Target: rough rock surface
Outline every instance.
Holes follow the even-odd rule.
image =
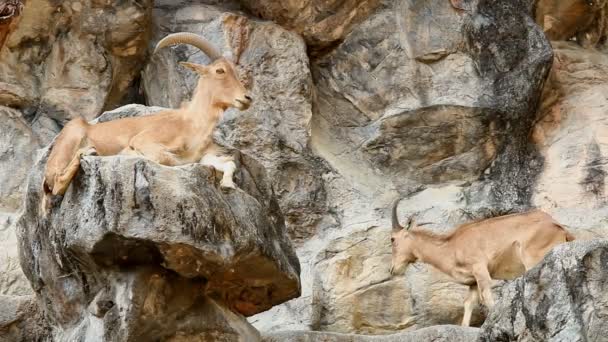
[[[298,0],[279,1],[263,0],[241,0],[243,6],[248,9],[256,16],[274,21],[284,27],[295,31],[302,35],[314,54],[340,41],[349,34],[353,26],[365,18],[380,4],[381,0],[308,0],[304,1]]]
[[[535,205],[549,212],[559,221],[565,224],[575,226],[585,225],[594,229],[605,228],[608,209],[605,204],[608,191],[606,182],[608,154],[608,103],[605,95],[608,91],[608,55],[597,51],[584,49],[574,43],[556,42],[554,46],[555,60],[543,96],[539,122],[535,128],[533,137],[544,160],[544,165],[534,192],[533,201]]]
[[[42,312],[36,302],[35,296],[0,296],[0,341],[7,342],[53,342],[50,338],[50,330]]]
[[[528,131],[533,120],[533,115],[552,56],[549,44],[530,16],[525,1],[481,2],[461,2],[462,10],[453,7],[449,1],[434,0],[430,1],[388,1],[350,34],[340,46],[312,66],[318,92],[317,109],[312,132],[333,142],[333,155],[362,161],[400,184],[413,180],[427,184],[441,183],[447,181],[477,179],[495,159],[514,159],[525,147],[525,136],[513,135],[514,130]],[[512,191],[516,197],[520,184],[502,186],[500,191]],[[403,32],[419,32],[408,36]]]
[[[418,330],[411,332],[407,332],[383,336],[369,336],[321,332],[291,331],[269,334],[263,338],[263,342],[316,342],[320,341],[327,342],[413,342],[425,341],[446,342],[467,342],[475,340],[478,334],[478,328],[466,328],[455,326],[449,326],[437,326]]]
[[[533,269],[524,276],[510,283],[502,289],[501,298],[482,327],[479,341],[566,341],[570,342],[587,341],[604,341],[608,335],[608,328],[606,324],[608,293],[608,243],[605,239],[591,242],[576,242],[557,247],[545,259],[543,263]]]
[[[254,21],[243,15],[220,7],[201,4],[167,4],[156,6],[153,39],[154,43],[169,33],[180,31],[187,31],[201,34],[208,39],[226,55],[238,61],[238,72],[250,91],[254,101],[252,107],[244,112],[228,111],[217,133],[218,140],[249,154],[261,162],[267,169],[287,222],[291,237],[297,241],[311,237],[325,210],[325,192],[322,179],[323,165],[312,156],[308,147],[312,112],[312,84],[305,44],[298,35],[270,22]],[[144,74],[144,86],[148,105],[178,108],[183,101],[188,101],[196,83],[196,76],[186,69],[179,66],[178,61],[188,61],[204,64],[208,62],[207,57],[196,49],[188,46],[181,46],[171,49],[165,49],[153,57]]]
[[[81,169],[59,204],[56,198],[50,215],[44,218],[40,213],[40,184],[46,156],[39,161],[30,175],[23,214],[18,221],[21,264],[47,315],[56,341],[72,341],[77,337],[91,338],[102,336],[109,341],[134,341],[154,339],[206,339],[218,335],[230,341],[254,339],[258,333],[241,315],[252,315],[297,296],[300,292],[298,260],[287,237],[282,216],[262,166],[250,158],[235,151],[238,161],[237,190],[224,192],[219,187],[219,175],[212,169],[195,163],[181,167],[165,167],[140,158],[126,157],[87,157],[82,160]],[[135,114],[134,106],[128,106],[124,111]],[[107,114],[115,118],[117,112]]]
[[[71,1],[29,0],[25,4],[19,23],[0,51],[0,105],[21,109],[29,119],[37,122],[33,125],[41,130],[58,131],[57,122],[61,125],[78,114],[90,119],[99,115],[104,109],[117,107],[128,93],[128,88],[137,76],[146,52],[152,2],[147,0],[135,2],[110,2],[91,0]]]
[[[17,241],[14,229],[15,216],[17,211],[21,207],[27,172],[33,165],[36,154],[36,150],[40,145],[39,140],[19,111],[5,107],[0,106],[0,155],[0,212],[0,294],[9,295],[26,295],[32,291],[19,266],[17,247]]]

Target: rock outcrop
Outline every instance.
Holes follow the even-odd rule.
[[[608,335],[606,320],[608,308],[605,304],[608,299],[608,243],[605,239],[592,242],[576,242],[556,247],[542,263],[523,276],[506,285],[501,292],[501,298],[481,328],[480,341],[496,342],[509,341],[566,341],[570,342],[585,341],[604,341]]]
[[[126,157],[87,157],[82,160],[81,169],[60,202],[56,199],[48,217],[40,213],[41,184],[46,155],[37,162],[29,178],[24,211],[18,222],[21,264],[49,320],[55,341],[72,341],[78,338],[103,338],[107,341],[136,341],[156,339],[205,340],[222,337],[225,341],[256,340],[258,333],[244,318],[300,295],[299,263],[285,230],[284,221],[263,167],[254,160],[235,151],[238,162],[236,181],[239,189],[223,192],[219,187],[219,175],[212,169],[195,163],[180,167],[165,167],[140,158]],[[148,108],[130,106],[107,115],[113,119],[121,113],[148,112]]]

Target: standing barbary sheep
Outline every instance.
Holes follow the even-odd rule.
[[[469,326],[473,308],[479,297],[487,307],[493,306],[494,302],[491,291],[493,279],[514,279],[539,263],[553,247],[564,242],[573,241],[574,237],[553,219],[550,215],[538,210],[525,213],[507,215],[464,224],[445,235],[437,235],[427,231],[417,229],[414,217],[410,217],[407,229],[400,225],[397,214],[399,200],[395,200],[392,210],[392,263],[390,271],[391,275],[403,274],[409,264],[419,261],[432,265],[440,271],[452,277],[454,281],[469,286],[469,292],[464,304],[463,326]]]
[[[179,63],[199,74],[199,80],[190,103],[182,108],[163,111],[152,116],[127,118],[91,125],[81,118],[74,119],[67,124],[57,138],[48,159],[43,184],[45,195],[45,209],[48,209],[50,195],[60,195],[64,194],[79,168],[81,155],[93,154],[105,156],[120,154],[139,155],[161,164],[171,166],[197,162],[216,168],[224,173],[221,183],[221,187],[234,188],[233,176],[236,166],[231,157],[219,155],[222,150],[212,141],[212,133],[225,110],[231,106],[244,111],[250,106],[252,100],[236,74],[234,64],[225,58],[203,38],[195,34],[182,32],[169,35],[157,44],[155,52],[164,47],[179,44],[189,44],[199,49],[210,57],[213,62],[207,66],[192,63],[182,62]]]

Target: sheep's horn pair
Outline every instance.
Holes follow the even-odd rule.
[[[182,44],[187,44],[193,46],[197,48],[203,52],[213,61],[221,57],[223,57],[216,48],[210,43],[207,40],[196,34],[187,32],[179,32],[168,35],[158,42],[155,48],[154,53],[158,52],[162,48],[175,45]]]

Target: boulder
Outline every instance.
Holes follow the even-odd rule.
[[[21,265],[33,288],[52,328],[55,341],[70,341],[102,336],[108,341],[135,341],[155,339],[208,340],[213,337],[223,341],[256,340],[258,333],[244,318],[300,295],[299,263],[286,233],[283,218],[263,167],[251,158],[234,150],[237,162],[236,190],[223,191],[219,186],[220,174],[198,163],[175,167],[162,166],[141,158],[120,156],[83,158],[79,172],[63,198],[54,198],[50,214],[46,216],[40,213],[41,182],[48,150],[30,174],[23,213],[18,222]],[[128,106],[123,112],[132,114],[151,112],[144,106]],[[123,108],[107,115],[114,119]]]
[[[526,274],[503,287],[500,299],[481,328],[479,341],[566,341],[570,342],[583,341],[603,341],[608,333],[605,318],[608,313],[608,308],[605,304],[608,299],[607,293],[608,275],[608,242],[604,240],[572,242],[556,247],[541,263]]]
[[[373,336],[346,334],[323,332],[301,331],[289,331],[267,334],[263,339],[264,342],[314,342],[318,341],[331,342],[415,342],[424,341],[447,342],[467,342],[475,340],[478,334],[479,329],[475,328],[443,325],[431,327],[409,332],[405,332],[382,336]]]
[[[237,70],[242,80],[250,90],[254,102],[246,112],[228,110],[216,133],[216,140],[245,152],[260,161],[268,171],[274,189],[285,217],[290,235],[296,242],[308,239],[315,234],[317,226],[326,209],[326,197],[322,176],[325,169],[323,163],[313,156],[309,148],[313,90],[306,47],[300,36],[273,23],[254,20],[230,8],[231,1],[219,6],[188,2],[156,4],[152,44],[169,34],[180,30],[200,34],[210,41],[225,55],[237,62]],[[164,49],[154,56],[144,71],[143,82],[148,105],[176,108],[189,99],[198,79],[192,72],[178,65],[178,60],[204,64],[209,62],[208,58],[194,47],[181,45],[176,47]]]

